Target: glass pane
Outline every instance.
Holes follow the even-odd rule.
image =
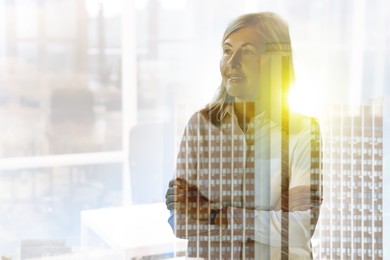
[[[8,255],[15,259],[19,252],[26,257],[48,255],[52,249],[53,255],[72,252],[76,254],[80,249],[80,220],[81,212],[87,210],[117,206],[122,203],[122,168],[120,164],[61,167],[35,169],[0,171],[0,206],[0,251],[4,255]],[[35,251],[32,249],[35,243]]]
[[[17,3],[16,7],[17,31],[17,36],[21,38],[36,38],[37,36],[37,27],[38,17],[37,15],[38,11],[35,7],[36,5],[36,1],[26,0],[18,0]]]
[[[4,7],[8,10],[15,10],[19,15],[2,19],[4,27],[2,31],[6,37],[5,57],[1,59],[0,128],[3,134],[0,138],[0,156],[5,157],[30,156],[86,152],[96,152],[122,149],[122,142],[121,49],[121,11],[118,5],[108,5],[107,12],[100,16],[89,15],[83,2],[77,1],[43,1],[24,3],[26,1],[7,1]],[[40,34],[25,35],[26,17],[34,22],[28,23]],[[99,0],[93,3],[99,7]],[[14,27],[14,21],[21,25]],[[23,34],[18,38],[13,35]],[[46,17],[38,16],[46,13]]]
[[[58,0],[56,1],[44,1],[44,4],[41,4],[40,7],[43,15],[45,15],[42,22],[44,23],[42,28],[45,32],[49,38],[55,38],[72,39],[76,37],[80,37],[80,35],[76,35],[86,27],[85,20],[83,23],[84,13],[83,1],[74,1]]]
[[[390,119],[387,113],[390,107],[390,61],[388,19],[389,5],[386,0],[368,1],[312,1],[308,0],[267,2],[248,0],[209,1],[205,0],[0,0],[0,168],[16,159],[14,168],[30,158],[46,161],[41,169],[9,170],[0,172],[0,252],[13,257],[23,248],[45,244],[79,253],[83,236],[87,235],[84,246],[102,249],[115,248],[124,240],[129,239],[121,248],[133,248],[137,243],[122,230],[132,230],[128,234],[140,234],[149,251],[153,236],[144,235],[142,231],[148,228],[173,243],[172,230],[166,227],[169,213],[164,206],[164,196],[169,181],[175,173],[175,159],[184,128],[192,115],[211,101],[221,83],[219,64],[222,52],[220,45],[224,30],[230,21],[241,14],[260,11],[271,11],[280,14],[289,24],[292,41],[296,82],[290,93],[290,109],[297,112],[320,117],[324,158],[324,200],[318,238],[312,238],[318,257],[329,258],[386,258],[390,255],[388,226],[390,222],[390,191],[385,188],[390,182],[390,175],[384,166],[389,164],[388,138]],[[121,165],[97,166],[51,167],[52,155],[114,151],[123,151],[123,174]],[[350,106],[349,102],[361,107],[378,104],[379,115],[371,119],[369,110],[354,114],[348,109],[337,109]],[[120,206],[117,212],[110,207],[131,193],[133,205]],[[128,119],[136,117],[138,121],[128,132],[122,130]],[[109,251],[104,259],[117,259],[122,256]],[[373,139],[364,139],[370,131],[379,134]],[[122,25],[123,19],[130,18],[137,23]],[[165,257],[169,257],[175,249],[167,248]],[[128,81],[134,82],[134,88],[129,91]],[[146,216],[156,221],[148,225]],[[124,111],[130,105],[136,111]],[[84,221],[86,232],[79,226]],[[122,42],[132,42],[127,46],[122,46]],[[151,255],[151,251],[136,255]],[[116,185],[110,186],[111,177]],[[121,100],[133,100],[123,104]]]

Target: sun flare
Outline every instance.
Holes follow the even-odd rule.
[[[318,88],[316,88],[311,84],[295,84],[290,87],[289,98],[289,105],[292,112],[300,113],[309,116],[315,117],[319,117],[321,112],[322,100],[323,102],[321,92]]]

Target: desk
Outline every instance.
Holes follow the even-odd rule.
[[[91,230],[110,247],[115,250],[121,253],[124,259],[135,257],[173,253],[182,253],[186,251],[187,244],[187,240],[179,239],[175,237],[170,226],[167,221],[169,217],[169,213],[164,203],[156,203],[152,204],[145,204],[120,207],[81,211],[81,250],[88,250],[88,234]]]

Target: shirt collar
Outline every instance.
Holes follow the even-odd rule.
[[[249,124],[252,124],[252,121],[255,127],[259,127],[264,125],[269,122],[271,122],[272,125],[276,124],[270,121],[267,111],[263,111],[263,112],[256,116],[252,118]],[[234,106],[233,104],[228,104],[223,112],[222,119],[223,117],[223,121],[227,116],[237,119],[237,117],[235,113]]]

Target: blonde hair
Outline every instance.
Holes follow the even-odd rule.
[[[265,51],[291,51],[291,42],[290,35],[287,23],[277,14],[269,12],[261,12],[259,13],[249,13],[238,17],[229,23],[223,35],[222,43],[234,32],[246,27],[250,27],[255,29],[261,35],[265,42],[263,42],[266,47]],[[200,112],[210,120],[212,124],[218,126],[225,114],[226,107],[234,102],[234,97],[230,96],[227,92],[223,82],[221,82],[215,99]],[[291,60],[291,64],[292,80],[294,77],[294,72],[292,64],[292,57],[290,54]]]

